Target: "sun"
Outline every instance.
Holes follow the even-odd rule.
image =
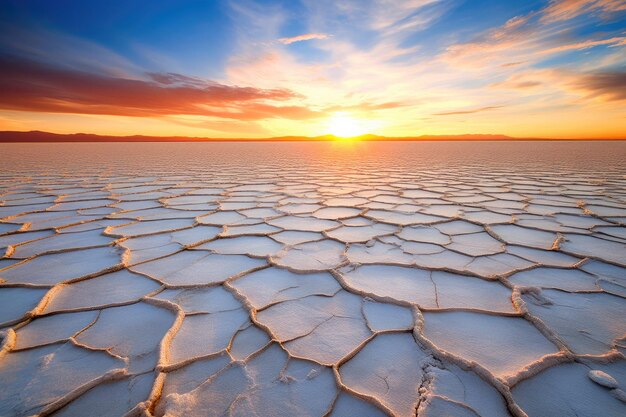
[[[347,138],[362,135],[368,133],[369,125],[368,120],[357,119],[344,112],[337,112],[328,120],[327,127],[328,133],[341,138]]]

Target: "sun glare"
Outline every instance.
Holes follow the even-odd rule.
[[[328,121],[327,129],[330,134],[343,138],[347,138],[366,134],[371,127],[368,120],[358,119],[352,117],[348,114],[341,112],[334,114]]]

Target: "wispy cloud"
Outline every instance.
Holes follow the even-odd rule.
[[[584,13],[599,12],[609,15],[626,9],[626,3],[622,0],[554,0],[542,9],[512,18],[499,27],[490,29],[469,41],[450,45],[442,56],[444,60],[455,65],[479,68],[494,62],[501,67],[507,67],[511,61],[520,62],[535,63],[551,55],[571,51],[584,50],[599,46],[618,47],[626,46],[626,36],[601,37],[597,35],[577,35],[565,21],[572,19]]]
[[[626,46],[626,37],[622,36],[617,37],[613,37],[608,39],[592,40],[587,40],[579,42],[565,44],[546,49],[540,51],[541,54],[549,54],[568,51],[577,50],[583,50],[591,48],[598,46],[608,46],[613,47],[622,46]]]
[[[330,38],[330,35],[323,33],[307,33],[309,34],[304,34],[292,37],[280,38],[277,42],[287,45],[297,42],[312,40],[318,39],[318,40]]]
[[[519,61],[515,62],[510,62],[499,65],[504,68],[516,67],[528,63],[525,61]]]
[[[548,23],[572,19],[586,13],[599,13],[604,15],[608,15],[615,12],[626,10],[626,3],[622,0],[551,0],[550,4],[543,10],[542,22]]]
[[[387,110],[396,109],[407,106],[407,103],[397,102],[385,102],[377,103],[363,102],[350,105],[337,105],[324,108],[324,112],[348,111],[371,112],[382,110]]]
[[[439,116],[462,115],[467,114],[471,114],[494,110],[499,109],[505,107],[503,106],[484,106],[486,107],[474,108],[476,109],[462,110],[452,111],[435,113],[432,115]]]

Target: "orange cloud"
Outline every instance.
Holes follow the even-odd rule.
[[[292,118],[297,119],[318,117],[317,113],[305,107],[278,104],[301,96],[287,89],[266,89],[232,86],[172,73],[161,74],[149,73],[149,80],[128,79],[50,66],[42,63],[15,57],[0,56],[0,109],[39,112],[113,115],[143,117],[151,117],[171,115],[197,115],[242,120],[258,120],[268,118]]]
[[[585,13],[596,12],[603,14],[609,14],[619,11],[626,10],[626,3],[622,0],[552,0],[550,4],[543,10],[543,15],[541,19],[543,23],[562,21],[572,19]]]
[[[614,37],[609,39],[597,40],[589,40],[568,44],[566,44],[551,48],[547,49],[541,51],[541,54],[548,54],[567,51],[574,50],[582,50],[590,48],[597,46],[607,45],[614,46],[626,46],[626,37],[622,36],[620,37]]]

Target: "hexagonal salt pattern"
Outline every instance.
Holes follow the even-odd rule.
[[[541,150],[526,158],[523,144],[401,143],[337,145],[339,144],[200,144],[90,145],[83,159],[65,163],[66,145],[6,145],[7,167],[0,174],[0,396],[1,416],[353,416],[618,416],[626,415],[626,174],[618,156],[625,145],[604,153],[605,163],[588,162],[589,148],[571,144],[573,152],[563,155],[555,144],[532,144]]]

